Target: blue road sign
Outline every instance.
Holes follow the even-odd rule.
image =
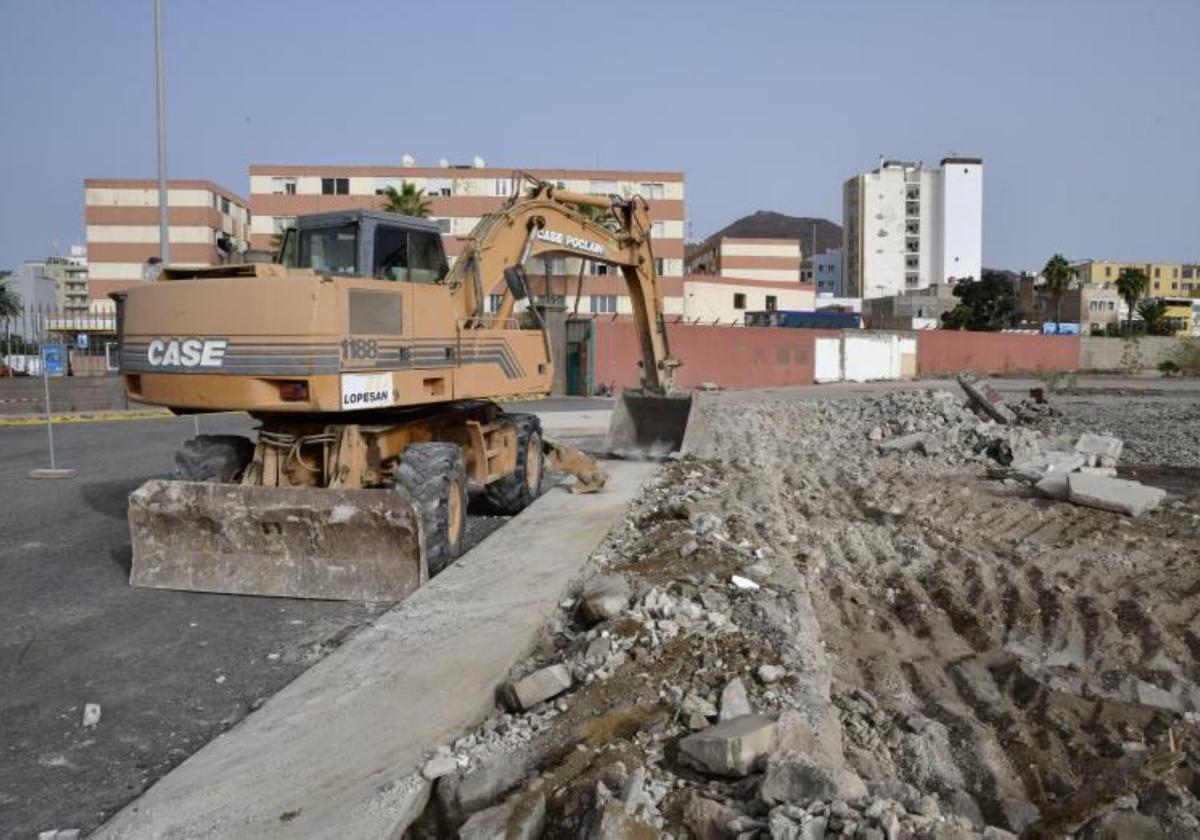
[[[62,345],[44,345],[42,348],[42,358],[46,374],[53,376],[57,375],[62,376],[65,370],[65,360],[66,356],[65,349]]]

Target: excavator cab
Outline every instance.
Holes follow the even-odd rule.
[[[428,220],[380,211],[355,210],[308,215],[297,218],[296,225],[285,230],[276,261],[289,268],[308,268],[321,275],[360,277],[404,282],[437,283],[444,281],[448,272],[440,231],[436,224]]]

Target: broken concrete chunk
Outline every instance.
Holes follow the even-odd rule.
[[[717,717],[718,711],[716,707],[708,700],[698,693],[692,692],[685,697],[681,705],[681,711],[687,715],[698,715],[708,718]]]
[[[581,594],[580,610],[585,620],[591,625],[620,615],[629,602],[631,591],[628,583],[622,575],[602,575],[587,583]]]
[[[431,781],[451,774],[457,771],[458,767],[456,759],[451,755],[436,755],[427,761],[421,770],[422,776],[426,779]]]
[[[572,678],[569,670],[561,663],[538,670],[517,681],[509,683],[505,689],[505,700],[512,709],[519,711],[528,710],[539,703],[552,698],[572,687]]]
[[[533,840],[541,836],[545,824],[546,806],[544,794],[538,792],[533,794],[517,793],[501,804],[476,813],[459,829],[460,840]]]
[[[1002,397],[989,383],[972,381],[961,373],[956,379],[970,400],[972,405],[982,411],[992,419],[1003,424],[1012,424],[1016,422],[1016,418],[1012,411],[1006,406]]]
[[[1123,447],[1123,441],[1115,437],[1084,432],[1075,444],[1075,451],[1088,458],[1088,466],[1115,467],[1120,457]]]
[[[751,714],[720,723],[701,732],[687,736],[679,742],[679,753],[682,758],[700,770],[718,775],[741,777],[754,771],[764,761],[772,746],[775,724],[771,719],[760,715]]]
[[[880,453],[918,451],[925,455],[929,455],[938,452],[943,448],[940,440],[930,434],[922,432],[918,432],[884,441],[878,446]]]
[[[1158,507],[1166,497],[1166,492],[1159,488],[1152,487],[1133,481],[1081,473],[1073,473],[1068,476],[1070,501],[1082,505],[1120,513],[1131,516],[1139,516]]]
[[[1028,457],[1013,461],[1009,469],[1008,475],[1032,483],[1037,482],[1045,475],[1053,473],[1070,473],[1085,465],[1086,457],[1078,453],[1067,453],[1051,451],[1037,453]]]
[[[101,716],[101,705],[93,703],[86,703],[83,712],[82,725],[88,728],[96,726],[100,720]]]
[[[786,675],[786,669],[776,665],[766,664],[758,666],[757,673],[758,679],[764,684],[773,684]]]
[[[1059,501],[1067,501],[1069,497],[1068,473],[1062,472],[1049,472],[1036,482],[1035,489],[1044,496]]]
[[[858,775],[845,769],[823,767],[797,756],[789,756],[769,763],[760,788],[760,798],[768,804],[803,803],[815,799],[855,800],[868,794],[867,786]]]
[[[744,683],[740,678],[735,678],[728,683],[722,692],[720,699],[719,721],[723,722],[746,715],[751,714],[752,710]]]
[[[738,589],[744,591],[755,591],[760,589],[760,585],[751,579],[734,574],[731,578],[731,583]]]
[[[659,832],[629,815],[620,802],[610,800],[597,807],[588,817],[582,836],[588,840],[637,840],[659,836]]]
[[[725,825],[737,816],[737,812],[723,804],[693,793],[684,806],[683,815],[684,824],[698,840],[724,840],[728,836],[725,830]]]

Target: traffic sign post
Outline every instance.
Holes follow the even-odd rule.
[[[77,474],[75,469],[59,469],[56,463],[49,386],[49,378],[51,374],[61,376],[64,371],[66,351],[62,345],[43,345],[41,349],[41,364],[44,389],[46,423],[48,436],[50,469],[33,469],[28,474],[30,478],[73,478]]]

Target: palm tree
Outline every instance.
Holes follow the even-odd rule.
[[[1053,303],[1055,314],[1056,334],[1059,330],[1061,322],[1061,301],[1075,275],[1066,258],[1056,253],[1046,264],[1042,272],[1046,283],[1046,287]]]
[[[15,317],[21,314],[21,303],[20,296],[11,288],[0,281],[0,317]]]
[[[382,194],[384,201],[383,210],[418,218],[425,218],[429,216],[431,209],[431,205],[424,193],[424,189],[418,189],[410,182],[405,181],[399,190],[391,186],[386,187]]]
[[[1167,306],[1162,301],[1153,299],[1146,299],[1139,302],[1136,308],[1138,315],[1142,318],[1147,334],[1159,334],[1167,324],[1166,320]]]
[[[1134,308],[1137,301],[1145,292],[1149,285],[1149,279],[1144,271],[1138,268],[1128,267],[1122,268],[1115,284],[1116,290],[1127,306],[1128,312],[1128,319],[1127,324],[1128,328],[1132,333],[1132,327]]]

